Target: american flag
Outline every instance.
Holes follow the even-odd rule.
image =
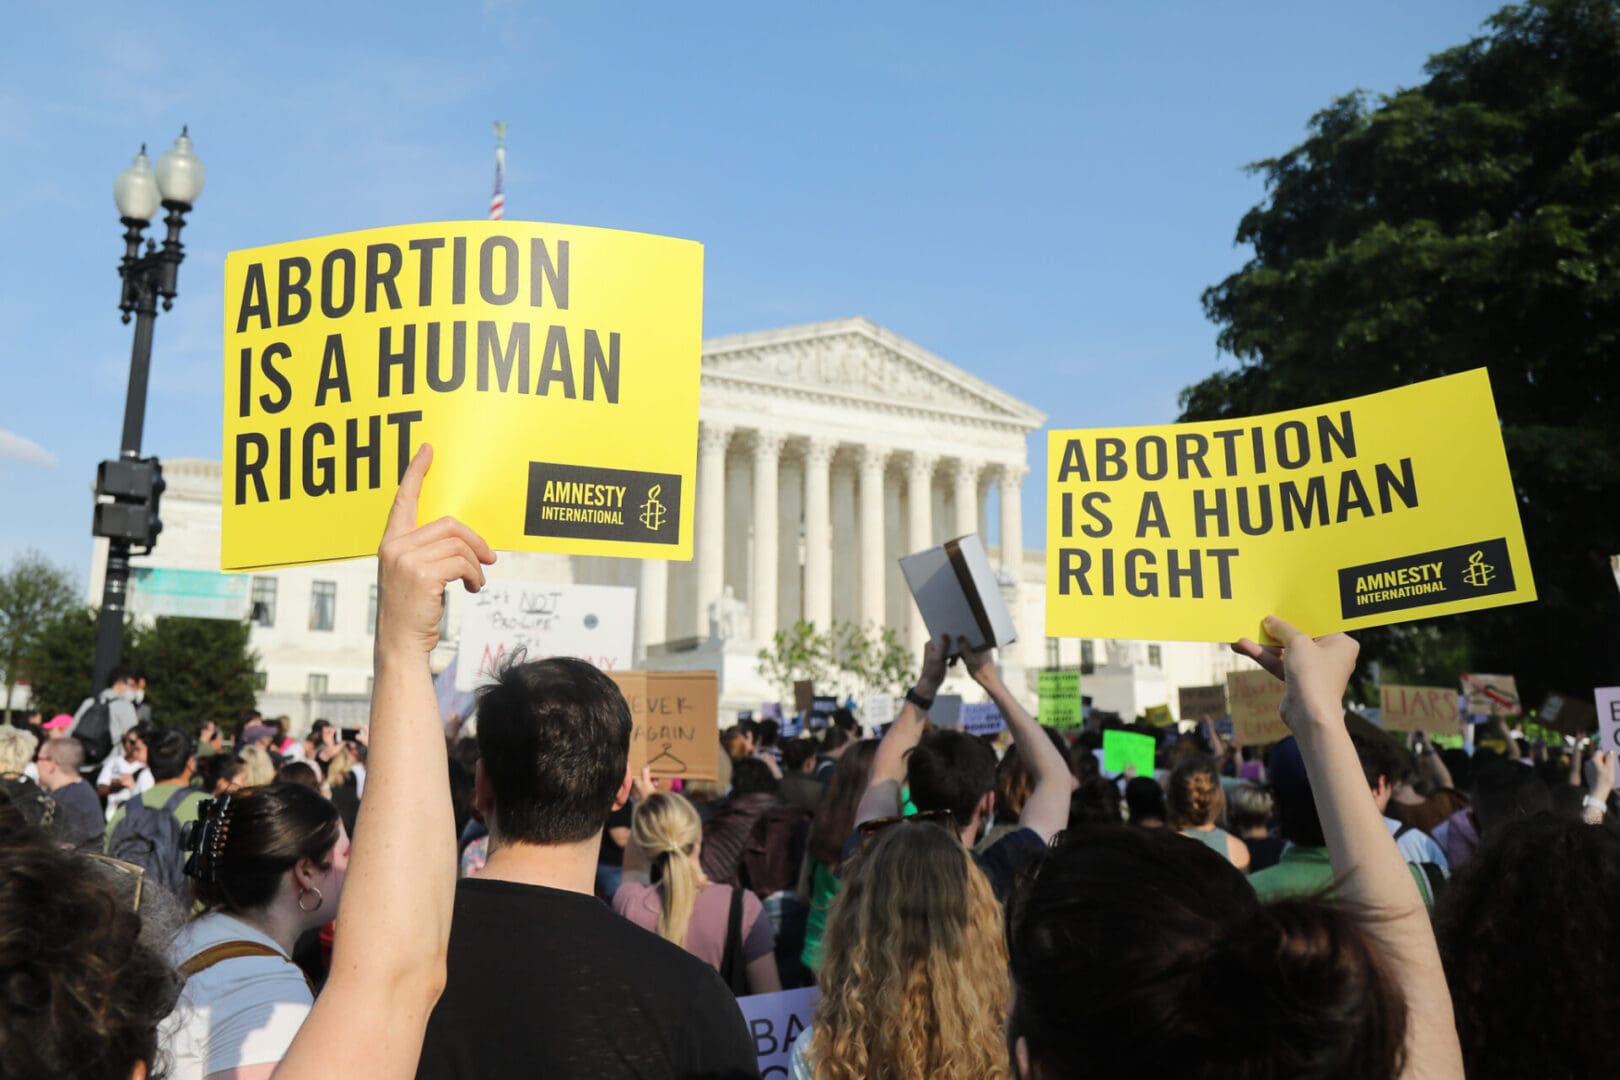
[[[489,206],[489,220],[502,220],[504,216],[505,201],[504,192],[505,136],[506,124],[497,121],[495,127],[497,142],[494,187]]]

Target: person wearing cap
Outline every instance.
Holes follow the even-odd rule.
[[[270,725],[257,720],[248,724],[243,728],[239,744],[239,749],[252,745],[258,745],[267,750],[273,749],[270,745],[276,734],[275,729]]]
[[[60,807],[59,836],[66,845],[83,850],[99,850],[105,826],[101,805],[95,790],[81,775],[84,756],[82,744],[76,738],[61,736],[52,730],[52,736],[40,747],[36,763],[38,769],[40,786]],[[68,721],[58,731],[65,730],[72,718],[63,714],[45,725],[48,732],[57,719]]]
[[[73,724],[73,717],[66,713],[59,713],[43,724],[42,728],[45,733],[46,740],[63,739],[68,737],[68,733]]]
[[[1291,736],[1273,747],[1267,767],[1275,797],[1281,836],[1288,843],[1276,865],[1249,875],[1248,880],[1263,902],[1287,897],[1332,894],[1336,882],[1322,825],[1302,755],[1295,739]],[[1408,867],[1428,908],[1433,908],[1434,897],[1429,882],[1422,869],[1408,862]]]

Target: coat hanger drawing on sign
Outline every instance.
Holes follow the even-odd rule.
[[[662,751],[648,760],[647,765],[651,767],[659,767],[660,763],[667,760],[670,764],[661,767],[661,771],[684,773],[689,769],[685,762],[672,752],[672,743],[664,742]]]

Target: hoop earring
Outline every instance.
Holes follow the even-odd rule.
[[[298,898],[298,908],[306,914],[318,911],[324,902],[324,897],[318,888],[312,887],[306,887],[300,891]],[[310,893],[314,893],[317,902],[314,907],[304,907],[304,898]]]

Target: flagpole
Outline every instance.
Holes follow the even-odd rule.
[[[489,219],[493,221],[503,220],[505,208],[504,179],[507,123],[497,121],[493,124],[496,141],[496,165],[494,187],[489,206]]]

